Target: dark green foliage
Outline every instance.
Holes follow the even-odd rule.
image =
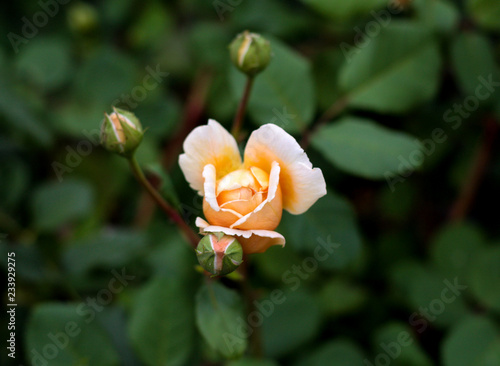
[[[9,277],[9,253],[15,253],[15,328],[8,328],[13,318],[4,311],[0,316],[3,351],[15,331],[15,360],[2,351],[0,365],[180,366],[185,365],[270,366],[283,365],[381,366],[500,366],[500,228],[499,223],[500,153],[498,134],[500,115],[500,0],[304,0],[74,1],[6,1],[0,15],[0,245],[2,275]],[[276,123],[302,143],[313,165],[322,169],[329,193],[302,215],[285,214],[277,231],[285,235],[287,246],[245,258],[241,268],[248,268],[252,298],[239,278],[207,279],[197,271],[196,255],[178,229],[153,205],[132,176],[124,159],[112,155],[99,146],[99,130],[104,112],[111,113],[111,105],[135,112],[146,131],[136,157],[153,183],[171,205],[179,209],[190,226],[202,212],[201,198],[191,191],[177,164],[183,138],[192,129],[213,117],[229,130],[246,80],[230,62],[228,44],[245,29],[260,33],[271,41],[272,57],[268,67],[256,77],[242,129],[243,136],[263,124]],[[4,284],[2,301],[9,304],[9,286]]]

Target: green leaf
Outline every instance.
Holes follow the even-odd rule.
[[[60,183],[55,182],[47,183],[41,186],[34,192],[32,206],[34,223],[36,227],[41,230],[51,230],[76,220],[86,217],[90,214],[94,204],[93,199],[93,190],[86,182],[68,179]]]
[[[422,332],[429,327],[430,323],[438,327],[445,327],[451,325],[468,314],[468,310],[464,302],[465,291],[468,291],[466,278],[456,276],[454,277],[447,277],[429,267],[424,266],[414,262],[400,262],[391,272],[392,281],[395,285],[395,292],[400,295],[401,299],[407,303],[408,309],[412,312],[409,317],[409,321],[416,326],[417,331]]]
[[[148,230],[148,234],[152,247],[147,253],[146,261],[155,275],[158,276],[171,278],[176,280],[188,278],[194,275],[193,267],[198,263],[192,249],[176,227],[176,229],[169,225],[165,225],[164,219],[160,219],[153,222]]]
[[[383,29],[376,37],[368,38],[362,43],[363,47],[352,49],[346,54],[347,62],[340,74],[340,86],[347,94],[348,103],[352,107],[366,109],[384,113],[403,113],[432,98],[437,92],[440,80],[439,76],[441,61],[438,45],[428,31],[416,24],[400,21],[392,21],[388,27]]]
[[[172,14],[168,11],[162,3],[154,1],[146,4],[141,14],[135,16],[135,24],[128,29],[128,37],[132,45],[138,47],[146,47],[160,43],[165,36],[166,33],[172,28],[173,22]]]
[[[179,198],[174,185],[170,176],[158,162],[147,164],[146,171],[148,173],[153,173],[160,182],[157,188],[161,194],[172,206],[178,210],[181,208]]]
[[[393,322],[385,325],[376,331],[373,340],[375,347],[376,354],[386,354],[391,361],[391,365],[398,366],[432,366],[433,364],[431,360],[417,342],[417,338],[414,334],[413,329],[406,324]]]
[[[139,362],[130,342],[127,332],[128,317],[123,308],[119,306],[108,305],[103,311],[97,314],[97,318],[107,332],[117,351],[121,366],[138,366]]]
[[[27,326],[26,337],[26,358],[30,360],[33,365],[46,362],[52,366],[83,365],[108,366],[118,365],[118,356],[106,333],[97,320],[89,321],[90,318],[85,316],[89,310],[94,312],[91,308],[84,309],[81,305],[67,304],[45,303],[34,308]]]
[[[293,3],[276,0],[254,0],[252,1],[235,1],[225,4],[232,5],[237,5],[238,10],[231,13],[221,9],[219,19],[231,17],[231,24],[238,24],[238,29],[241,30],[247,29],[252,30],[258,30],[272,35],[281,39],[292,39],[302,34],[310,29],[311,21],[313,21],[312,15],[304,12],[302,8]],[[218,2],[222,9],[224,1]]]
[[[497,326],[491,320],[487,318],[477,316],[464,319],[454,327],[442,343],[441,350],[444,366],[494,366],[500,364],[500,333]]]
[[[53,142],[53,132],[48,128],[47,124],[43,122],[34,115],[29,105],[19,94],[14,88],[15,83],[9,79],[0,78],[0,112],[3,116],[3,120],[7,121],[13,129],[21,132],[29,137],[38,144],[48,148]]]
[[[83,64],[78,70],[75,76],[75,93],[77,97],[82,102],[93,104],[99,103],[105,106],[110,104],[117,105],[125,102],[128,97],[128,107],[131,108],[137,106],[137,102],[132,95],[132,90],[135,86],[134,83],[137,71],[134,61],[128,57],[110,48],[106,48],[99,51]]]
[[[170,95],[161,95],[161,96],[153,99],[148,98],[135,109],[134,112],[140,119],[146,135],[157,140],[162,141],[166,137],[171,135],[178,127],[179,120],[181,119],[181,104],[177,99]]]
[[[364,359],[364,354],[360,347],[355,344],[351,341],[342,339],[336,339],[325,343],[309,355],[294,365],[297,366],[323,366],[327,365],[342,366],[365,366]]]
[[[37,37],[29,42],[16,60],[16,70],[18,74],[32,85],[39,87],[44,91],[51,91],[63,85],[72,76],[73,66],[71,60],[71,51],[70,44],[63,39],[56,37]]]
[[[278,365],[275,361],[259,359],[242,358],[242,359],[235,361],[231,361],[226,364],[226,366],[278,366]]]
[[[221,70],[226,70],[226,68],[230,67],[230,61],[228,55],[228,45],[231,41],[231,38],[225,28],[214,22],[198,22],[191,27],[189,39],[195,60],[202,65],[209,65],[217,68]],[[214,50],[219,50],[219,52],[214,52]]]
[[[303,0],[301,1],[321,14],[335,20],[346,21],[356,16],[365,15],[371,11],[381,7],[388,3],[383,0],[346,0],[337,2],[329,0]]]
[[[283,274],[293,266],[300,262],[301,258],[291,245],[285,245],[285,247],[277,246],[273,246],[268,249],[265,255],[255,256],[252,260],[258,268],[258,272],[265,276],[267,280],[279,283],[283,280]]]
[[[163,278],[155,278],[144,287],[137,296],[132,309],[128,332],[132,343],[140,358],[146,365],[159,366],[186,365],[193,351],[194,341],[194,321],[192,313],[192,304],[188,296],[189,292],[181,283]]]
[[[108,23],[115,26],[125,21],[130,15],[134,8],[134,0],[109,0],[99,4],[99,11],[105,23]]]
[[[482,304],[499,312],[500,312],[500,247],[494,247],[480,248],[472,260],[469,267],[468,280],[472,292],[475,296]]]
[[[479,77],[487,78],[491,74],[498,76],[499,70],[496,63],[492,47],[487,38],[478,33],[471,32],[469,33],[462,33],[456,36],[451,46],[451,53],[452,61],[458,83],[463,93],[469,95],[477,95],[476,88],[481,85]]]
[[[324,311],[329,314],[337,316],[351,313],[359,309],[368,299],[368,294],[365,289],[340,278],[336,278],[326,283],[321,290],[320,295],[320,302]]]
[[[233,73],[237,71],[235,69],[231,72],[225,72],[218,77],[214,79],[210,89],[208,97],[207,114],[219,121],[230,120],[233,118],[238,106],[238,101],[234,98],[233,88],[229,87],[233,78]],[[227,60],[225,61],[226,68],[234,68]],[[242,76],[239,75],[234,77],[240,78]]]
[[[4,159],[3,156],[0,161],[0,177],[3,177],[0,181],[0,206],[3,209],[11,209],[17,205],[25,196],[30,176],[29,167],[23,160],[15,156],[6,155]]]
[[[319,308],[314,299],[311,295],[303,292],[289,292],[284,294],[285,301],[279,304],[274,304],[273,310],[262,310],[258,312],[263,319],[262,329],[261,331],[263,346],[266,355],[275,358],[280,357],[295,350],[300,346],[312,340],[318,333],[321,321]],[[254,321],[254,317],[249,318],[249,322]]]
[[[84,274],[94,269],[103,267],[111,269],[123,266],[133,259],[145,248],[147,242],[144,233],[127,230],[119,230],[115,231],[105,231],[96,236],[86,238],[73,242],[66,250],[63,255],[63,261],[67,271],[73,274]]]
[[[339,88],[337,87],[340,68],[344,65],[344,56],[339,48],[334,50],[329,50],[318,54],[314,60],[313,68],[314,82],[316,89],[316,94],[318,101],[318,107],[323,110],[326,110],[341,96]]]
[[[404,184],[398,185],[396,189],[391,189],[390,185],[380,193],[380,207],[384,217],[386,217],[395,222],[404,222],[410,219],[414,208],[415,208],[417,194],[416,189],[416,185],[414,181],[405,181]]]
[[[394,293],[399,296],[400,299],[408,303],[408,299],[410,291],[414,285],[415,281],[419,274],[425,270],[420,263],[414,260],[401,260],[392,267],[389,271],[391,284],[393,285],[394,289]]]
[[[452,2],[445,0],[414,0],[413,5],[416,11],[418,19],[431,29],[443,33],[449,33],[457,29],[460,18],[460,13],[456,7]]]
[[[266,70],[256,76],[248,105],[248,110],[254,122],[258,125],[269,123],[274,123],[288,131],[293,132],[303,131],[312,120],[314,114],[315,104],[314,89],[311,68],[308,61],[284,44],[274,38],[266,37],[270,40],[273,54],[273,58]],[[230,67],[230,76],[234,94],[239,98],[243,93],[245,78],[235,67]]]
[[[17,243],[15,244],[10,243],[3,238],[1,233],[0,236],[0,253],[4,258],[8,258],[8,252],[15,252],[15,260],[16,278],[29,282],[39,283],[47,280],[47,274],[45,270],[43,258],[42,254],[37,246],[30,246]],[[8,270],[8,260],[4,260],[0,265],[7,273]]]
[[[390,274],[391,268],[396,264],[415,257],[416,253],[415,248],[413,244],[414,240],[414,235],[412,232],[398,231],[387,231],[379,237],[371,259],[376,265],[377,271],[386,274]],[[401,219],[411,222],[412,218],[408,215]]]
[[[470,224],[453,224],[443,227],[431,243],[431,257],[436,267],[444,274],[451,277],[459,276],[461,278],[465,278],[472,259],[484,246],[484,238],[482,232],[476,227]]]
[[[93,146],[96,147],[100,144],[100,129],[104,113],[109,106],[102,103],[102,101],[97,101],[93,103],[81,103],[76,97],[74,100],[60,105],[55,108],[52,115],[53,119],[54,129],[59,133],[73,136],[79,139],[84,138],[85,134],[92,137]]]
[[[281,224],[277,231],[282,232],[287,240],[287,245],[293,246],[296,250],[304,251],[312,256],[322,268],[333,270],[344,268],[350,265],[359,257],[361,250],[361,238],[352,207],[345,199],[330,192],[313,205],[307,212],[300,216],[284,213]]]
[[[466,4],[468,12],[471,13],[476,22],[480,25],[486,29],[491,30],[500,30],[500,22],[497,21],[500,17],[500,3],[496,0],[467,0]]]
[[[312,144],[331,162],[339,168],[349,173],[369,179],[381,179],[400,173],[415,170],[423,161],[423,153],[420,149],[420,144],[418,140],[404,133],[391,130],[378,125],[370,120],[353,117],[346,117],[338,122],[320,129],[312,136]]]
[[[241,299],[237,292],[228,289],[215,281],[201,287],[196,296],[196,322],[199,330],[207,343],[226,358],[230,359],[240,357],[247,347],[246,333],[241,331],[241,327],[246,325],[243,314],[243,304]]]

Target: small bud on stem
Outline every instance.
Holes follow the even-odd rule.
[[[234,271],[242,262],[243,251],[241,245],[234,237],[225,235],[222,233],[211,233],[201,239],[196,250],[199,263],[206,271],[218,276],[226,275]]]
[[[270,42],[258,34],[245,31],[236,37],[229,47],[231,60],[237,68],[248,76],[252,77],[264,70],[270,62],[271,56],[271,51]]]
[[[142,140],[143,136],[143,131],[140,122],[134,114],[130,112],[116,108],[114,108],[114,112],[109,115],[106,113],[101,129],[101,144],[109,151],[117,153],[128,158],[132,156]]]

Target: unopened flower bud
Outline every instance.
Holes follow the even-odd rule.
[[[222,276],[233,272],[242,262],[243,251],[241,245],[234,237],[226,235],[222,233],[212,233],[203,237],[199,243],[196,250],[198,261],[203,268],[214,275]]]
[[[106,113],[101,129],[101,144],[109,151],[114,152],[126,157],[131,157],[134,152],[137,148],[142,140],[143,136],[143,131],[140,122],[134,114],[130,112],[116,108],[114,108],[114,112],[109,115]]]
[[[67,18],[69,26],[75,33],[85,34],[90,32],[96,29],[98,25],[98,21],[99,15],[97,11],[94,6],[86,2],[76,2],[68,9]]]
[[[271,51],[270,42],[258,34],[245,31],[237,36],[230,45],[230,56],[232,61],[238,69],[249,76],[253,76],[265,69],[269,63],[271,58]]]

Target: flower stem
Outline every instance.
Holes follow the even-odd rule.
[[[249,256],[244,254],[243,262],[240,268],[240,272],[242,275],[243,279],[241,283],[242,289],[242,294],[245,300],[246,309],[248,316],[256,310],[255,305],[256,300],[254,291],[249,280]],[[249,341],[251,349],[252,355],[258,359],[263,358],[262,339],[261,334],[261,326],[256,326],[252,328],[252,332],[249,337]]]
[[[191,245],[196,248],[199,241],[199,237],[184,221],[177,211],[170,206],[163,198],[159,193],[150,183],[146,178],[134,155],[129,160],[129,164],[137,179],[141,184],[148,192],[154,200],[159,206],[167,215],[184,233],[190,242]]]
[[[328,122],[335,118],[343,112],[347,108],[348,104],[348,97],[344,96],[335,101],[320,117],[320,118],[313,123],[304,133],[302,139],[300,143],[301,147],[305,150],[309,145],[311,137],[317,130],[323,126]]]
[[[488,118],[485,123],[482,140],[477,149],[476,155],[473,161],[460,193],[451,210],[449,216],[450,221],[459,222],[463,220],[467,215],[474,201],[476,194],[479,189],[481,181],[487,170],[489,162],[493,153],[494,143],[498,135],[500,128],[496,120],[492,118]]]
[[[237,112],[233,121],[233,124],[231,132],[237,141],[238,140],[245,112],[248,102],[250,95],[251,89],[253,85],[254,77],[252,76],[247,76],[245,88],[241,99],[238,108]]]

